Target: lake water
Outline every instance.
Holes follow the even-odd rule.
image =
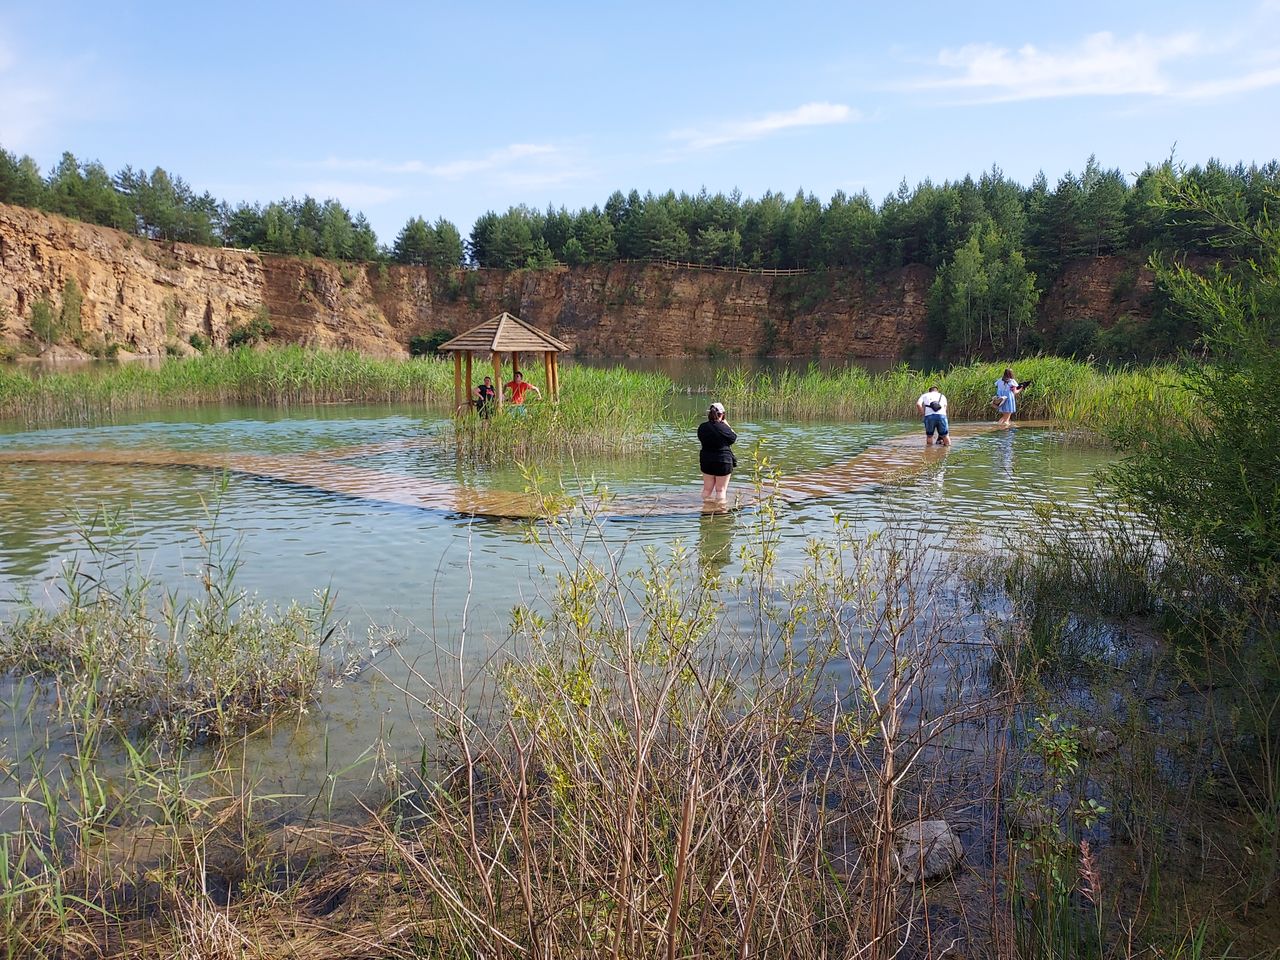
[[[417,747],[413,712],[397,689],[413,663],[429,671],[458,652],[464,605],[467,611],[467,662],[473,664],[505,642],[511,607],[546,594],[545,555],[528,540],[528,522],[470,517],[343,496],[282,482],[232,474],[224,481],[212,471],[183,467],[21,462],[0,464],[0,617],[12,617],[21,602],[53,605],[59,601],[59,572],[83,547],[76,533],[82,517],[103,508],[118,517],[138,567],[163,586],[188,588],[203,556],[198,533],[215,501],[222,530],[237,545],[240,587],[282,604],[329,587],[356,637],[371,626],[392,628],[405,637],[397,656],[380,663],[385,672],[326,692],[318,709],[251,745],[250,769],[266,788],[305,793],[319,790],[327,773],[366,753],[378,737],[410,757]],[[939,552],[974,530],[997,534],[1032,522],[1036,507],[1047,502],[1088,505],[1092,474],[1109,459],[1104,452],[1063,445],[1051,430],[1023,428],[965,438],[910,479],[780,506],[779,566],[799,569],[808,538],[828,536],[836,512],[862,530],[920,530]],[[215,406],[141,415],[107,426],[0,432],[0,452],[21,449],[156,449],[299,455],[386,441],[418,439],[445,426],[436,415],[405,407],[330,406],[281,412]],[[604,521],[604,538],[629,563],[640,563],[644,548],[683,540],[732,577],[751,512],[703,517],[692,425],[704,400],[697,397],[646,455],[539,465],[544,472],[604,484],[619,495],[688,497],[689,509]],[[741,453],[760,440],[782,474],[810,471],[917,427],[914,423],[735,422]],[[518,491],[526,482],[517,464],[480,468],[455,462],[449,446],[416,447],[357,459],[360,466],[412,476]],[[0,731],[12,750],[22,750],[22,732]]]

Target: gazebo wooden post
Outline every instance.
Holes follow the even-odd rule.
[[[496,388],[496,406],[498,411],[501,411],[503,404],[503,386],[501,375],[501,354],[497,351],[492,351],[492,362],[494,370],[494,376]]]
[[[467,402],[471,401],[473,387],[472,354],[468,349],[465,354],[465,376],[464,385],[465,395]]]
[[[556,396],[553,368],[553,353],[550,351],[544,351],[544,370],[547,387],[547,395],[549,400],[554,400]]]
[[[455,415],[462,404],[462,375],[461,356],[459,352],[454,351],[454,374],[455,396]]]

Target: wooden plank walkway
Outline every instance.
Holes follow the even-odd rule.
[[[471,487],[455,482],[408,476],[342,462],[356,458],[431,446],[438,441],[409,438],[293,455],[266,455],[156,449],[62,449],[0,450],[0,464],[30,462],[191,468],[233,472],[343,496],[464,515],[503,518],[533,518],[546,515],[548,505],[531,494]],[[783,476],[772,493],[784,501],[794,502],[858,491],[888,482],[938,461],[965,438],[1001,430],[994,423],[957,423],[951,429],[953,448],[925,447],[920,429],[872,445],[849,459],[820,469]],[[732,510],[752,506],[760,496],[737,480],[731,487],[730,504],[703,504],[695,487],[656,495],[621,495],[592,504],[589,497],[582,505],[611,517],[642,517]],[[1047,422],[1025,422],[1014,426],[1045,427]]]

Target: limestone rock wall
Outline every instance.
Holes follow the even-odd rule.
[[[1145,319],[1150,316],[1155,286],[1155,274],[1143,263],[1123,256],[1107,256],[1068,263],[1054,283],[1043,293],[1039,307],[1042,328],[1054,333],[1065,323],[1078,318],[1094,320],[1103,328],[1111,326],[1124,315]]]
[[[869,282],[851,271],[779,276],[626,263],[539,271],[466,270],[440,271],[417,267],[341,263],[143,240],[123,233],[17,207],[0,205],[0,343],[32,343],[31,306],[43,297],[58,311],[68,279],[74,279],[82,294],[82,339],[100,346],[114,343],[134,353],[154,354],[181,348],[197,332],[217,344],[265,308],[275,331],[271,339],[325,347],[348,347],[379,355],[405,355],[409,338],[442,329],[458,332],[505,309],[545,329],[586,356],[793,356],[868,358],[901,356],[924,341],[926,302],[932,271],[912,265]],[[1075,310],[1073,296],[1115,305],[1116,277],[1090,281],[1066,274],[1045,302]]]

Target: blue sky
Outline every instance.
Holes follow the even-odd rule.
[[[477,215],[519,203],[579,207],[603,202],[614,189],[815,193],[868,191],[877,203],[902,180],[953,179],[997,165],[1024,184],[1042,169],[1052,181],[1095,154],[1103,165],[1132,173],[1175,152],[1182,161],[1266,162],[1280,153],[1280,0],[1033,3],[956,2],[592,3],[58,3],[56,7],[0,0],[0,144],[50,167],[64,149],[108,167],[160,165],[226,200],[267,201],[289,195],[331,197],[367,214],[385,244],[410,216],[447,217],[466,234]]]

